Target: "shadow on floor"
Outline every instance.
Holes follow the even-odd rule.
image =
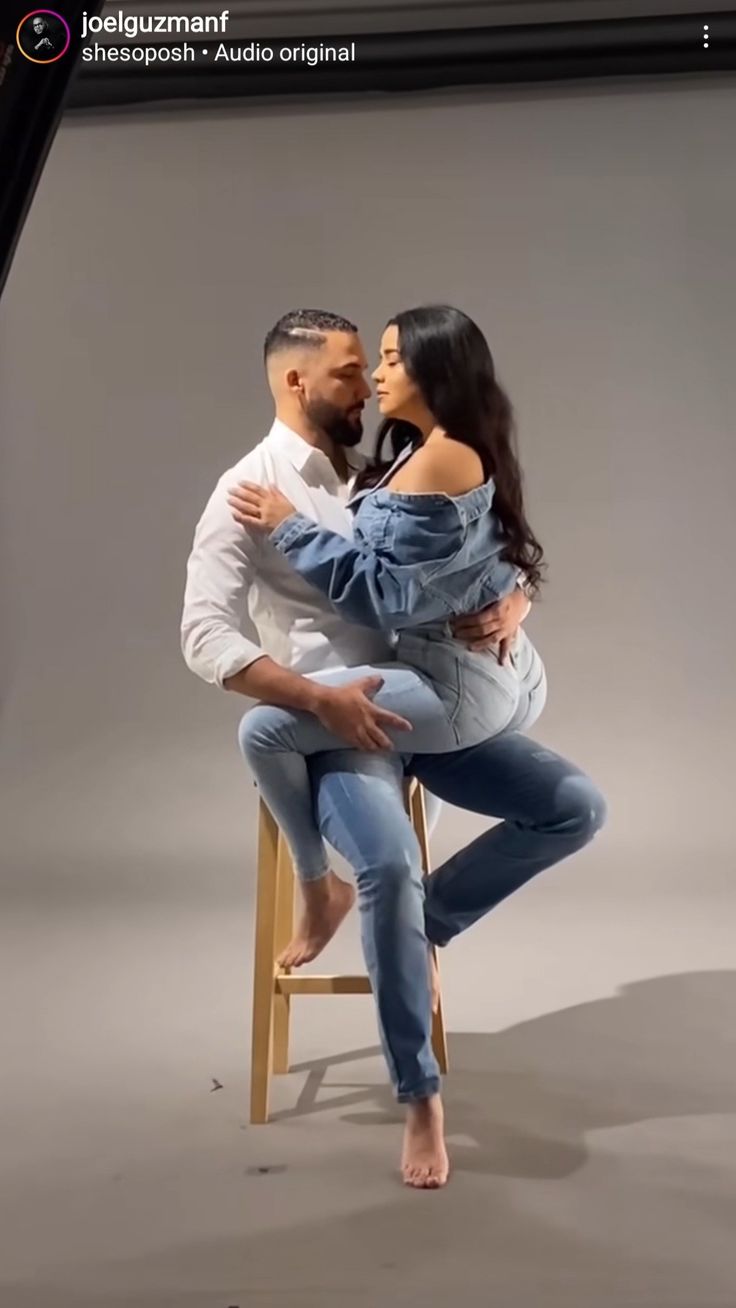
[[[453,1146],[454,1167],[508,1176],[551,1178],[567,1175],[585,1162],[585,1135],[593,1131],[657,1118],[736,1112],[736,971],[671,975],[628,984],[613,996],[541,1016],[496,1034],[462,1033],[449,1036],[450,1071],[443,1088],[449,1134],[471,1137],[473,1144]],[[359,1125],[394,1124],[403,1119],[388,1087],[356,1089],[339,1095],[339,1076],[324,1084],[329,1071],[381,1053],[377,1047],[293,1066],[293,1071],[310,1073],[294,1108],[273,1114],[274,1122],[355,1106],[369,1099],[373,1106],[365,1112],[341,1112],[341,1119]]]
[[[736,1111],[736,972],[714,971],[660,977],[627,985],[614,996],[545,1015],[494,1035],[470,1033],[450,1037],[451,1070],[445,1086],[449,1135],[462,1137],[452,1147],[454,1178],[445,1192],[415,1194],[393,1179],[382,1192],[361,1185],[369,1168],[385,1166],[375,1125],[401,1121],[387,1091],[353,1085],[344,1096],[325,1077],[376,1051],[366,1050],[301,1066],[310,1073],[297,1105],[281,1121],[329,1111],[364,1131],[346,1133],[311,1181],[301,1165],[298,1191],[288,1170],[244,1182],[253,1214],[274,1213],[273,1225],[249,1233],[246,1203],[241,1236],[155,1248],[139,1256],[96,1263],[92,1249],[85,1267],[60,1269],[60,1285],[0,1286],[1,1308],[245,1308],[375,1308],[445,1307],[457,1295],[468,1308],[631,1308],[734,1308],[736,1257],[732,1255],[732,1158],[704,1162],[687,1154],[688,1131],[678,1122],[675,1148],[655,1133],[652,1155],[615,1137],[585,1170],[589,1133],[664,1119],[729,1115]]]

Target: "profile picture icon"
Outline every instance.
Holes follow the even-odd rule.
[[[70,29],[63,17],[54,11],[43,9],[38,9],[27,14],[18,25],[16,40],[19,50],[29,61],[41,64],[51,63],[61,58],[69,48],[70,40]]]

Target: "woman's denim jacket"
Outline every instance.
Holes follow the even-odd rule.
[[[429,677],[451,720],[458,745],[472,745],[505,729],[518,705],[520,677],[542,679],[541,661],[522,632],[517,642],[521,660],[501,665],[494,651],[472,651],[453,637],[448,620],[458,614],[475,612],[514,591],[521,570],[501,558],[505,540],[499,520],[493,510],[494,484],[492,480],[463,495],[401,493],[379,488],[359,493],[350,503],[357,506],[352,541],[297,513],[287,518],[268,538],[304,579],[318,588],[345,619],[393,634],[398,659]]]
[[[352,541],[295,512],[269,535],[273,544],[304,579],[318,588],[346,620],[390,632],[479,610],[513,591],[521,570],[500,558],[505,542],[498,517],[493,511],[494,482],[490,481],[457,498],[444,494],[409,494],[380,489],[359,493],[349,504],[357,506]]]

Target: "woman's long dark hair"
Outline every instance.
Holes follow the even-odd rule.
[[[523,503],[523,479],[516,450],[512,404],[496,379],[493,358],[483,333],[467,315],[449,305],[429,305],[401,312],[387,323],[398,327],[399,349],[406,371],[418,387],[430,413],[449,436],[468,445],[480,455],[486,479],[493,478],[495,484],[494,507],[508,542],[501,557],[525,571],[531,591],[536,593],[542,581],[543,551],[526,518]],[[356,489],[374,485],[408,444],[416,448],[422,443],[422,434],[411,422],[385,420],[379,428],[374,456],[357,480]]]

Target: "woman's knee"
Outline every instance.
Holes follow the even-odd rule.
[[[241,720],[238,730],[238,741],[241,752],[247,760],[267,751],[284,746],[283,736],[284,724],[282,711],[272,706],[259,704],[247,711]]]

